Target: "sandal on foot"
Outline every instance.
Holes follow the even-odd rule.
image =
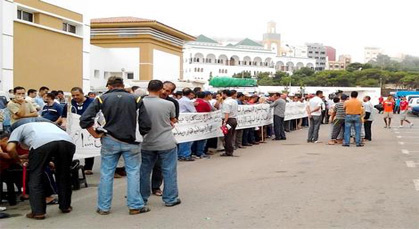
[[[157,196],[162,196],[162,194],[163,194],[161,190],[160,189],[159,190],[155,190],[154,189],[153,194]]]

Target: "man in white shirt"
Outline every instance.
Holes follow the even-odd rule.
[[[227,127],[229,131],[225,135],[225,153],[221,154],[221,156],[233,156],[235,139],[234,137],[235,133],[235,130],[237,126],[237,118],[236,120],[238,113],[238,104],[236,100],[231,97],[234,96],[235,92],[230,90],[226,90],[226,94],[227,98],[224,100],[222,110],[223,125]]]
[[[307,143],[320,143],[318,140],[319,131],[322,117],[322,107],[324,103],[323,102],[321,98],[323,96],[323,92],[321,91],[316,91],[316,96],[311,99],[310,100],[307,107],[306,108],[309,120],[310,125],[309,127]]]
[[[364,101],[363,106],[365,111],[364,124],[365,136],[365,140],[370,141],[372,140],[372,135],[371,128],[373,120],[373,112],[374,108],[370,101],[371,100],[370,96],[365,96],[363,100]]]

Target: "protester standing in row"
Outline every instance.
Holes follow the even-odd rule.
[[[113,183],[114,175],[120,156],[124,157],[126,173],[127,173],[127,205],[129,209],[129,214],[137,214],[151,211],[145,205],[140,192],[140,165],[141,165],[139,144],[136,140],[136,125],[138,120],[139,131],[143,136],[149,132],[151,128],[151,122],[148,115],[141,98],[129,93],[124,90],[124,85],[122,77],[110,77],[107,83],[108,91],[104,94],[96,98],[80,118],[80,126],[88,131],[94,138],[101,138],[101,174],[98,192],[98,200],[97,213],[101,215],[106,215],[110,213],[113,191]],[[102,111],[106,122],[104,129],[107,133],[99,133],[94,128],[94,119],[100,110]]]
[[[151,80],[148,85],[149,95],[144,98],[144,105],[150,118],[152,123],[152,127],[149,133],[144,138],[141,151],[142,155],[141,176],[141,194],[146,204],[150,195],[150,174],[156,162],[160,160],[164,184],[163,200],[168,208],[182,203],[178,197],[177,174],[177,150],[176,141],[172,131],[173,127],[172,125],[176,122],[176,113],[174,104],[159,97],[163,88],[163,83],[158,80]]]
[[[274,101],[274,102],[269,105],[274,108],[274,130],[275,136],[274,140],[286,140],[286,137],[284,127],[286,103],[285,99],[287,95],[285,94],[275,93],[272,97]]]
[[[231,97],[234,95],[234,92],[227,90],[225,93],[227,97],[223,102],[222,111],[223,125],[227,127],[228,128],[228,132],[225,136],[225,153],[221,154],[221,156],[233,156],[234,150],[234,145],[235,141],[234,137],[235,133],[235,130],[237,126],[237,119],[236,119],[238,112],[238,102]]]
[[[177,102],[179,102],[180,110],[181,113],[196,113],[196,110],[194,104],[192,100],[194,97],[194,93],[191,89],[187,88],[183,89],[183,94],[182,98]],[[193,142],[185,142],[179,144],[179,148],[178,157],[180,161],[194,161],[194,160],[191,156],[191,149]]]
[[[308,137],[307,142],[312,143],[320,143],[318,140],[321,121],[322,117],[322,113],[323,101],[322,102],[323,92],[321,91],[317,91],[315,97],[309,100],[307,108],[307,112],[309,120],[310,126],[309,125]]]
[[[196,110],[198,113],[211,112],[211,108],[210,104],[206,101],[204,99],[206,96],[205,92],[200,91],[195,95],[197,95],[197,99],[195,101],[195,106]],[[207,139],[203,139],[195,142],[196,146],[196,156],[200,158],[210,158],[206,153],[205,151],[205,147],[207,143]]]
[[[345,120],[345,124],[344,141],[343,146],[349,147],[350,143],[351,130],[353,126],[355,129],[355,136],[356,146],[359,147],[365,146],[362,144],[361,135],[361,116],[363,112],[362,103],[358,99],[357,100],[358,92],[354,91],[352,92],[351,93],[351,99],[345,102],[344,105],[346,115]]]

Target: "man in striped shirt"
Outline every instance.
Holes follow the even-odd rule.
[[[331,142],[330,140],[329,145],[333,145],[337,143],[342,144],[345,121],[345,116],[346,116],[344,107],[344,103],[347,99],[348,95],[343,94],[342,95],[339,102],[335,104],[334,111],[331,117],[331,121],[333,122],[333,128],[331,138]]]

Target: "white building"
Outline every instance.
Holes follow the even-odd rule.
[[[364,62],[367,63],[370,61],[374,61],[376,60],[378,55],[382,53],[382,50],[380,48],[376,47],[365,47],[364,50]]]
[[[283,71],[291,73],[295,70],[304,67],[314,68],[315,60],[307,58],[283,56],[278,56],[278,49],[271,50],[256,42],[247,38],[235,44],[222,45],[216,41],[203,35],[199,35],[195,41],[189,42],[184,45],[184,80],[192,82],[203,83],[207,83],[210,77],[223,76],[232,76],[238,73],[249,73],[254,77],[263,72],[275,73],[277,71]]]

